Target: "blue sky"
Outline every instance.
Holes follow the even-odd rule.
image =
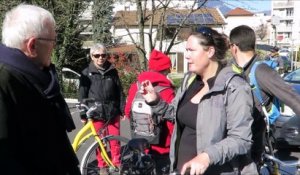
[[[233,8],[240,7],[253,12],[257,12],[261,11],[270,10],[271,8],[271,0],[219,0],[221,1],[227,5],[228,7]]]

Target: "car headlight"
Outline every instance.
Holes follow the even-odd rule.
[[[298,128],[287,128],[285,131],[285,135],[288,137],[292,138],[295,137],[299,135],[299,131]]]

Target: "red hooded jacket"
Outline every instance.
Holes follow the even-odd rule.
[[[164,75],[160,73],[156,72],[146,71],[148,72],[143,72],[138,76],[138,80],[140,83],[146,80],[148,80],[155,86],[157,85],[170,87],[160,92],[160,98],[164,100],[169,103],[172,101],[175,96],[174,87],[171,81]],[[173,123],[172,123],[168,121],[164,121],[162,129],[162,134],[160,140],[160,144],[156,145],[151,145],[151,149],[161,154],[164,154],[169,153],[171,137],[173,130]],[[133,83],[130,87],[125,107],[125,114],[128,119],[130,118],[131,105],[137,91],[137,84]]]

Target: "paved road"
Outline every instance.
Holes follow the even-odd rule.
[[[290,162],[299,161],[300,155],[300,149],[298,148],[292,148],[288,149],[283,149],[277,150],[275,154],[276,158],[277,158],[285,162]],[[280,167],[282,175],[296,175],[297,173],[297,168],[295,167]],[[264,175],[265,170],[261,173]]]
[[[284,161],[292,161],[299,160],[300,158],[300,150],[299,148],[297,149],[286,149],[277,151],[276,154],[277,158]],[[79,119],[79,114],[75,112],[77,110],[75,109],[71,109],[72,115],[77,129],[68,134],[71,141],[72,142],[75,136],[79,130],[82,126],[82,124]],[[125,121],[121,121],[121,136],[123,136],[127,138],[130,138],[129,125],[129,121],[126,119]],[[289,168],[285,167],[283,167],[281,173],[282,171],[282,175],[295,175],[296,173],[296,167]],[[92,141],[87,141],[85,145],[82,145],[82,146],[78,152],[77,155],[79,159],[80,160],[83,155],[84,151],[87,149],[91,142]],[[265,173],[264,174],[265,171],[263,169],[262,174],[264,175]],[[74,106],[74,104],[69,104],[69,106]]]

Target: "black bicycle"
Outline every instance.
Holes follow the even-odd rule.
[[[266,143],[264,152],[262,156],[262,161],[260,165],[259,166],[259,171],[260,175],[300,175],[300,162],[299,160],[287,161],[283,161],[276,157],[275,155],[274,146],[275,145],[274,138],[272,130],[276,128],[271,127],[270,123],[266,122],[267,127],[266,128],[266,133],[265,137],[266,139]],[[295,168],[295,172],[287,172],[285,169],[288,168]],[[266,117],[266,121],[268,121],[268,117]]]

